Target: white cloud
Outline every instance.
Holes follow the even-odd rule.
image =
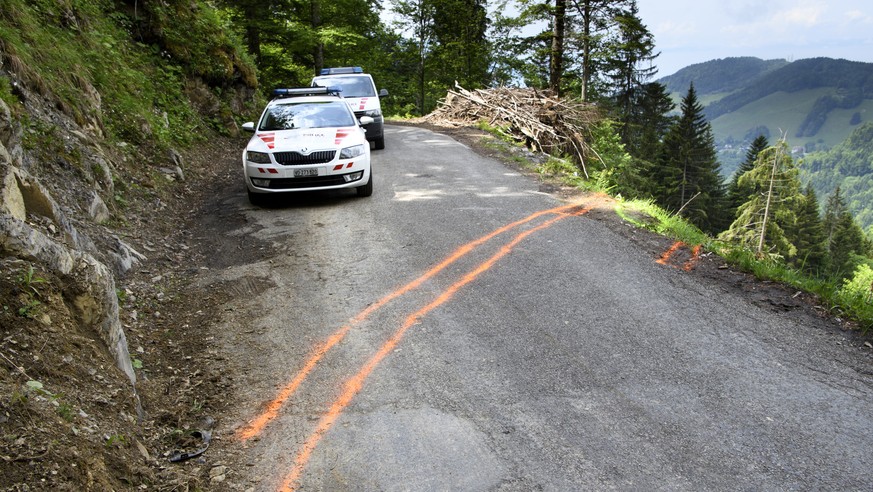
[[[823,56],[873,62],[873,3],[869,0],[838,0],[830,2],[818,0],[643,0],[638,0],[641,18],[654,35],[657,49],[662,53],[656,61],[662,75],[668,75],[685,66],[719,58],[742,56],[754,56],[767,59],[774,58],[798,59]]]

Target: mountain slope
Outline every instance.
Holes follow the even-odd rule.
[[[696,90],[700,96],[724,93],[731,93],[741,88],[746,87],[763,76],[788,64],[787,60],[764,60],[753,57],[739,57],[714,60],[688,66],[671,75],[658,80],[665,85],[670,93],[684,94],[688,90],[689,84],[693,82]]]
[[[837,186],[841,187],[846,203],[858,222],[867,230],[873,229],[873,122],[868,122],[858,128],[843,142],[827,152],[811,154],[802,160],[800,166],[803,179],[814,187],[819,196],[823,197],[831,194]]]
[[[776,92],[795,92],[826,87],[835,89],[835,102],[842,107],[855,107],[865,98],[873,98],[873,64],[826,58],[813,58],[794,62],[772,71],[762,73],[743,88],[707,106],[706,114],[709,119],[713,120],[726,113],[737,110],[747,105]]]
[[[814,151],[825,151],[845,140],[860,123],[873,120],[873,64],[826,58],[815,58],[789,62],[782,60],[762,60],[755,58],[728,58],[689,66],[673,75],[662,79],[675,98],[682,97],[692,81],[705,106],[705,114],[712,125],[724,174],[728,177],[745,156],[745,147],[757,136],[763,134],[772,142],[785,137],[797,155]]]

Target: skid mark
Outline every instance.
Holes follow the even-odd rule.
[[[529,236],[553,225],[564,218],[581,215],[588,211],[584,209],[577,209],[574,213],[560,212],[557,216],[535,227],[520,233],[490,258],[465,275],[428,304],[406,318],[405,322],[362,368],[344,384],[343,391],[327,412],[319,421],[316,428],[304,443],[295,460],[292,470],[286,477],[280,490],[289,492],[294,490],[313,452],[325,434],[329,431],[345,409],[362,388],[366,379],[387,355],[395,349],[407,331],[428,313],[447,302],[462,288],[472,282],[483,273],[489,270],[501,259],[510,253],[517,244]]]
[[[362,311],[331,335],[323,344],[314,350],[292,380],[286,384],[266,406],[263,412],[246,425],[237,430],[236,437],[244,441],[259,435],[270,422],[276,418],[280,409],[295,392],[328,351],[343,339],[352,327],[360,323],[386,304],[416,288],[487,241],[507,231],[525,224],[545,215],[558,214],[562,216],[573,215],[580,215],[586,211],[575,203],[537,212],[517,221],[501,227],[484,236],[458,248],[451,255],[416,279],[385,296]]]
[[[699,255],[703,245],[695,245],[689,249],[685,242],[677,241],[667,249],[656,261],[656,263],[681,269],[685,271],[690,271],[694,269],[699,261]]]

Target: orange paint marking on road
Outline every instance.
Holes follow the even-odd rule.
[[[425,315],[448,301],[462,288],[475,280],[478,276],[492,268],[496,262],[506,256],[521,241],[534,233],[547,228],[564,218],[582,215],[589,210],[579,209],[574,213],[556,212],[558,216],[526,231],[520,233],[491,257],[448,288],[433,301],[406,318],[405,322],[362,368],[344,384],[342,392],[319,422],[316,428],[307,439],[296,457],[292,470],[286,477],[279,490],[285,492],[294,490],[313,452],[325,434],[329,431],[345,409],[362,388],[366,379],[388,354],[396,348],[407,331]]]
[[[683,266],[683,270],[687,272],[695,268],[699,260],[699,255],[703,245],[696,245],[692,250],[692,255],[690,259],[686,261],[686,262]]]
[[[680,268],[670,263],[670,259],[680,248],[688,246],[683,242],[677,241],[660,256],[656,263],[664,265]],[[696,265],[699,260],[699,255],[703,245],[695,245],[691,250],[691,257],[682,265],[681,269],[687,272],[692,270]]]
[[[482,237],[458,248],[451,255],[416,279],[400,288],[390,293],[369,306],[354,317],[345,325],[332,334],[326,341],[312,353],[292,380],[277,393],[273,400],[268,403],[263,412],[256,417],[246,425],[237,430],[236,435],[240,440],[245,441],[259,435],[269,423],[277,417],[280,409],[295,392],[329,350],[341,341],[347,334],[353,326],[365,320],[374,312],[398,297],[416,288],[458,260],[489,240],[507,231],[525,224],[545,215],[554,214],[566,214],[575,209],[582,210],[579,205],[571,204],[537,212],[525,218],[501,227]]]
[[[676,241],[669,249],[664,252],[656,262],[663,265],[668,265],[669,260],[674,253],[681,247],[685,244],[680,241]]]

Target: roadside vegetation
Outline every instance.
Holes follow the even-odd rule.
[[[546,179],[557,179],[561,184],[592,192],[609,194],[616,199],[615,212],[628,222],[693,247],[698,245],[724,259],[726,263],[759,279],[778,282],[817,296],[822,306],[835,316],[852,320],[866,333],[873,325],[873,260],[869,255],[869,241],[860,236],[860,229],[838,197],[829,201],[828,221],[841,223],[844,229],[832,228],[830,242],[825,240],[823,224],[818,217],[818,203],[797,203],[816,199],[813,191],[807,187],[807,195],[794,195],[795,201],[782,198],[780,203],[774,202],[774,222],[779,223],[789,216],[796,228],[799,222],[797,215],[777,212],[778,207],[791,205],[811,212],[806,217],[813,229],[799,228],[807,241],[804,261],[797,261],[797,247],[785,241],[785,231],[769,229],[771,235],[764,235],[763,242],[754,221],[735,220],[733,224],[737,229],[752,232],[751,242],[738,239],[735,234],[723,234],[718,237],[706,233],[680,214],[657,204],[653,198],[625,198],[615,180],[617,163],[627,162],[629,158],[616,143],[615,134],[610,135],[611,124],[603,121],[592,146],[606,156],[603,168],[592,173],[590,179],[585,179],[577,165],[565,156],[547,156],[536,161],[508,149],[522,144],[511,136],[511,131],[481,122],[478,127],[495,136],[487,145],[498,151],[506,152],[515,164]],[[846,235],[856,237],[858,251],[868,251],[867,255],[842,249],[851,241]],[[784,150],[777,146],[762,148],[756,154],[766,151],[773,157]],[[777,242],[784,248],[794,248],[790,259],[777,252]],[[768,162],[764,153],[758,171],[772,168],[772,160]],[[743,202],[747,210],[755,208],[755,201]],[[817,255],[810,264],[810,255]],[[753,179],[751,172],[746,181]],[[791,181],[783,176],[781,181]]]
[[[5,66],[14,80],[2,76],[0,95],[13,109],[19,102],[14,86],[21,84],[53,102],[56,107],[82,127],[112,143],[120,142],[163,150],[201,140],[211,131],[227,131],[227,123],[233,121],[232,100],[226,97],[234,86],[257,87],[256,71],[250,58],[234,36],[228,36],[224,25],[214,9],[201,2],[147,2],[137,5],[101,0],[56,1],[52,0],[7,0],[0,12],[0,48]]]

